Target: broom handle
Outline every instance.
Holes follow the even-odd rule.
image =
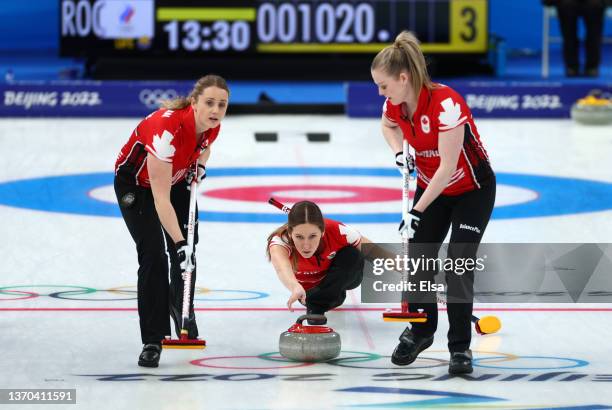
[[[408,217],[408,213],[412,206],[412,201],[409,194],[411,189],[411,181],[416,180],[410,176],[408,163],[409,147],[407,140],[403,139],[403,155],[405,163],[402,172],[403,176],[402,197],[402,219],[406,222]],[[409,256],[409,243],[408,230],[406,229],[402,234],[402,246],[405,259],[406,261]],[[408,292],[404,291],[401,298],[401,313],[408,313],[409,308],[408,299]],[[404,270],[402,277],[402,282],[407,281],[407,272]]]
[[[189,312],[191,293],[191,283],[193,267],[192,268],[191,261],[193,251],[195,232],[195,220],[197,196],[197,182],[198,162],[197,158],[194,165],[196,174],[194,176],[190,185],[190,191],[189,208],[187,228],[187,252],[186,259],[188,267],[182,275],[184,283],[182,313],[182,330],[186,330],[186,324],[189,318]],[[186,334],[184,338],[187,338]]]
[[[291,210],[291,208],[283,204],[274,198],[272,196],[268,201],[268,203],[274,206],[280,210],[288,214]]]

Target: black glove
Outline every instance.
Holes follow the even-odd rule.
[[[399,170],[399,172],[403,174],[404,166],[407,160],[409,174],[413,173],[415,169],[415,162],[413,156],[409,154],[407,155],[409,156],[405,157],[404,158],[403,151],[400,151],[395,154],[395,163]]]
[[[206,169],[204,165],[200,164],[198,164],[197,168],[198,168],[196,183],[200,184],[202,180],[206,178]],[[192,182],[194,177],[195,172],[191,167],[187,172],[185,176],[185,180],[189,186]]]
[[[404,232],[408,232],[408,239],[412,240],[414,237],[417,230],[419,226],[420,220],[422,216],[422,213],[413,209],[409,211],[406,219],[402,219],[399,226],[398,231],[401,236]]]
[[[182,240],[175,244],[176,249],[179,263],[180,267],[183,272],[187,270],[193,271],[195,267],[196,260],[195,259],[195,253],[190,249],[186,240]]]

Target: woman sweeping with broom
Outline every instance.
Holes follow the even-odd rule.
[[[400,233],[406,233],[411,243],[428,244],[426,257],[435,257],[451,226],[449,257],[454,258],[474,259],[493,210],[496,193],[496,179],[469,108],[461,96],[449,87],[431,82],[419,42],[410,32],[401,32],[392,43],[377,54],[371,65],[371,74],[381,96],[386,97],[382,117],[382,133],[389,146],[396,155],[396,161],[399,165],[413,161],[402,148],[404,138],[416,151],[417,187],[412,208],[400,223]],[[448,343],[450,354],[449,374],[472,373],[471,330],[474,273],[471,269],[462,275],[447,271],[448,311],[449,322]],[[427,316],[426,323],[415,323],[401,334],[399,343],[392,356],[392,363],[399,365],[408,365],[415,361],[420,352],[431,346],[437,326],[438,312],[435,298],[427,303],[411,303],[411,311],[423,310]],[[432,276],[437,272],[423,272]]]
[[[186,238],[193,237],[186,232],[185,226],[189,220],[190,207],[195,208],[195,198],[190,202],[190,189],[194,189],[205,176],[205,165],[211,153],[211,145],[218,137],[221,121],[224,117],[228,106],[229,89],[224,79],[214,75],[208,75],[198,80],[188,97],[165,102],[164,107],[151,114],[139,123],[122,149],[116,162],[114,187],[124,221],[136,245],[139,263],[137,293],[141,335],[143,349],[137,364],[146,367],[157,367],[160,359],[162,340],[170,333],[169,312],[174,320],[177,336],[184,330],[189,335],[183,335],[174,345],[189,344],[203,346],[203,341],[197,339],[198,332],[193,311],[193,293],[195,282],[195,251],[196,235],[193,244],[188,244]],[[190,272],[191,285],[185,293],[182,276],[183,272]],[[190,294],[189,305],[181,312],[182,294]],[[172,283],[170,288],[168,282],[169,275]],[[197,227],[195,220],[189,224]]]

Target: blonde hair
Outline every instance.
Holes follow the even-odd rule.
[[[308,201],[300,201],[294,205],[288,215],[288,222],[275,230],[267,237],[267,247],[266,251],[269,261],[271,257],[269,248],[272,240],[276,235],[286,240],[291,248],[291,262],[294,272],[297,268],[297,252],[291,236],[292,229],[301,224],[312,224],[318,227],[321,232],[324,232],[325,228],[324,218],[320,209],[314,202]],[[322,249],[322,240],[315,254],[318,255]]]
[[[174,110],[182,109],[188,106],[202,94],[206,88],[214,86],[225,90],[229,93],[229,88],[226,82],[221,76],[210,74],[199,79],[195,84],[190,94],[186,97],[179,97],[169,100],[163,100],[160,105],[164,108]]]
[[[417,96],[423,86],[429,89],[434,88],[428,73],[426,61],[420,46],[420,43],[414,34],[408,31],[402,31],[395,39],[394,43],[386,47],[377,54],[373,60],[371,66],[371,70],[381,69],[388,75],[397,79],[402,71],[406,71],[410,74],[411,80],[411,84]]]

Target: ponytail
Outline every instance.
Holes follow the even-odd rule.
[[[405,71],[410,74],[411,84],[417,96],[423,86],[429,89],[434,88],[428,73],[426,61],[420,46],[420,43],[413,33],[406,31],[401,31],[397,36],[393,44],[386,47],[377,54],[371,64],[371,70],[380,69],[390,76],[398,78],[401,72]]]

